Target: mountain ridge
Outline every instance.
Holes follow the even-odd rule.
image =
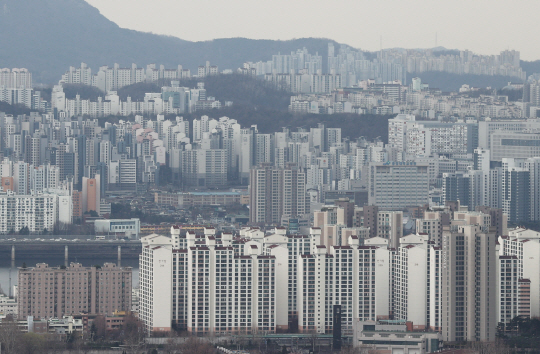
[[[77,66],[83,61],[94,69],[104,65],[118,63],[123,66],[130,66],[132,62],[142,66],[152,63],[161,64],[171,68],[180,64],[192,70],[208,61],[222,69],[236,69],[246,61],[270,60],[272,54],[279,52],[286,53],[304,47],[314,53],[318,51],[324,58],[328,43],[339,44],[335,41],[327,39],[305,38],[286,41],[262,40],[255,40],[244,38],[229,38],[200,42],[193,42],[174,37],[143,32],[122,28],[102,15],[99,10],[82,0],[0,0],[0,47],[5,49],[0,52],[0,67],[25,67],[34,73],[34,81],[49,84],[59,81],[61,75],[71,66]]]
[[[343,45],[333,40],[324,38],[305,38],[286,40],[279,40],[238,38],[225,38],[196,42],[184,40],[176,37],[137,31],[121,27],[101,14],[99,10],[83,0],[0,0],[0,67],[25,67],[33,73],[34,83],[52,84],[57,82],[62,74],[71,66],[78,67],[82,61],[94,70],[103,65],[111,66],[115,63],[128,68],[133,63],[143,67],[149,63],[162,64],[169,68],[175,68],[178,64],[195,71],[197,67],[208,61],[222,69],[236,69],[247,61],[266,61],[279,52],[286,53],[305,47],[312,53],[318,52],[323,58],[323,67],[326,68],[328,43],[332,43],[336,46]],[[529,74],[540,71],[540,61],[532,62],[521,62]],[[455,51],[442,47],[432,48],[438,50]]]

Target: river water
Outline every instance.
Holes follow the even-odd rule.
[[[50,267],[55,266],[64,265],[64,261],[63,256],[59,258],[22,259],[20,258],[15,260],[15,268],[11,270],[11,285],[17,285],[17,278],[18,272],[17,267],[21,267],[24,262],[27,267],[33,267],[38,263],[47,263]],[[0,285],[5,294],[9,295],[10,273],[11,261],[9,257],[0,257]],[[73,259],[69,259],[69,262],[76,262],[80,263],[84,266],[101,265],[106,262],[113,263],[117,263],[117,258],[107,259],[100,258],[99,260],[90,258],[80,259]],[[122,266],[126,267],[128,266],[133,268],[133,287],[137,287],[139,282],[139,267],[137,259],[122,259]]]

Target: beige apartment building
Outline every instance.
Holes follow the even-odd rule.
[[[32,268],[19,268],[18,281],[19,292],[18,290],[19,319],[25,319],[29,316],[48,318],[61,318],[65,315],[71,315],[84,313],[110,316],[116,311],[131,311],[132,268],[128,267],[121,268],[112,263],[105,263],[103,267],[84,267],[78,263],[71,263],[69,267],[49,267],[46,263],[41,263]]]

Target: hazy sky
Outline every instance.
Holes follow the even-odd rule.
[[[496,54],[505,49],[520,50],[522,59],[529,60],[540,59],[540,46],[537,38],[540,33],[540,1],[536,0],[353,0],[275,0],[271,1],[245,0],[86,0],[92,5],[98,8],[102,14],[122,27],[160,34],[173,35],[186,40],[199,41],[217,38],[242,37],[257,39],[288,39],[306,37],[325,37],[366,50],[379,50],[381,37],[383,47],[427,48],[435,46],[437,36],[437,45],[452,49],[468,49],[481,54]]]

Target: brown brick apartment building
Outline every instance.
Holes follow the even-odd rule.
[[[40,263],[34,268],[19,268],[18,281],[18,291],[19,319],[25,319],[29,316],[45,318],[60,318],[65,315],[71,315],[83,313],[111,316],[115,311],[131,311],[132,267],[118,267],[112,263],[105,263],[103,267],[84,267],[78,263],[73,263],[68,267],[50,267],[46,264]]]

